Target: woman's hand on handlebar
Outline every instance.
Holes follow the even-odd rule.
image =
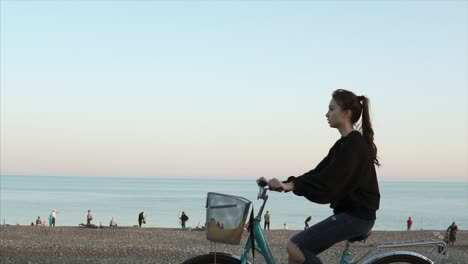
[[[284,183],[275,178],[269,180],[267,184],[270,190],[281,192],[286,191],[290,191],[294,190],[294,186],[293,183]],[[258,180],[266,181],[266,179],[262,177]]]
[[[275,178],[272,179],[268,181],[268,186],[270,189],[271,190],[280,192],[284,191],[284,184],[282,182]]]

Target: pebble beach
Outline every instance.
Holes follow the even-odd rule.
[[[210,252],[210,242],[206,240],[204,231],[193,231],[177,229],[149,228],[123,227],[112,228],[48,227],[20,226],[0,226],[0,263],[110,263],[181,263],[186,259]],[[350,252],[354,253],[362,247],[374,243],[411,240],[441,240],[445,231],[374,231],[366,244],[354,243]],[[287,257],[285,246],[289,238],[300,230],[268,230],[266,235],[277,263],[287,263]],[[457,235],[457,244],[448,248],[448,253],[441,263],[459,264],[468,263],[468,231],[459,231]],[[324,263],[338,263],[344,243],[339,243],[321,254],[320,257]],[[249,233],[245,231],[240,245],[232,245],[216,244],[216,250],[240,256]],[[431,248],[426,247],[410,247],[404,249],[415,251],[427,255]],[[255,263],[265,263],[260,260]]]

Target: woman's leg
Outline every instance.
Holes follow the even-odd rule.
[[[373,226],[374,221],[369,221],[354,217],[346,213],[339,213],[341,214],[334,215],[316,224],[292,237],[288,246],[288,253],[290,257],[290,263],[322,263],[316,255],[317,255],[339,242],[355,237],[369,232]],[[302,254],[298,254],[299,250]]]

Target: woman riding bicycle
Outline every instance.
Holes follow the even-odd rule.
[[[338,129],[341,135],[340,139],[333,145],[328,154],[314,169],[298,177],[291,176],[284,182],[274,178],[268,182],[270,189],[287,192],[291,191],[298,196],[303,196],[313,202],[323,204],[330,204],[334,214],[328,218],[293,236],[288,243],[287,248],[289,263],[322,263],[316,255],[324,251],[336,243],[369,233],[373,226],[376,218],[376,211],[379,207],[380,195],[376,176],[375,165],[380,166],[377,156],[377,148],[373,141],[374,135],[371,123],[369,109],[369,99],[363,96],[357,96],[348,90],[337,90],[333,92],[326,116],[328,120],[330,127]],[[362,115],[361,126],[362,133],[354,129],[355,125]]]

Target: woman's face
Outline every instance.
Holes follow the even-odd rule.
[[[345,115],[350,111],[342,111],[341,107],[338,105],[334,99],[331,99],[330,103],[329,104],[329,109],[326,115],[330,127],[337,128],[343,126],[347,121],[348,123],[349,116]]]

